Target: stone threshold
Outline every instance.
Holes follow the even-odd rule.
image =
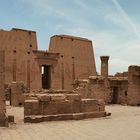
[[[76,113],[64,114],[48,115],[33,115],[25,116],[24,118],[24,122],[27,123],[38,123],[46,121],[54,121],[69,120],[80,120],[90,118],[95,118],[106,117],[107,115],[105,111],[102,111],[98,112],[90,112]]]

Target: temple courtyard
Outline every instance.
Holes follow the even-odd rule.
[[[15,107],[7,106],[7,113],[10,115],[14,115],[15,117],[15,122],[14,124],[10,124],[10,128],[3,128],[5,127],[0,128],[0,140],[140,140],[140,107],[125,106],[117,105],[109,105],[107,106],[106,107],[106,111],[112,113],[112,115],[108,117],[104,118],[96,118],[83,120],[73,121],[55,121],[39,123],[34,124],[28,123],[24,124],[23,121],[23,107]]]

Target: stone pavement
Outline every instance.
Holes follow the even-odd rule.
[[[12,124],[9,128],[0,128],[0,140],[140,140],[140,107],[121,106],[119,105],[111,105],[106,107],[107,111],[112,113],[112,117],[102,118],[98,118],[90,119],[75,121],[60,121],[46,122],[35,124],[29,124],[31,123],[25,124],[23,122],[23,108],[14,107],[7,106],[8,114],[15,114],[16,116],[16,124]]]

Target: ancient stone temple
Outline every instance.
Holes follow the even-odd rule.
[[[0,30],[0,49],[5,51],[5,65],[5,85],[7,85],[13,81],[17,81],[18,82],[22,81],[25,83],[26,87],[32,90],[44,88],[42,89],[67,89],[71,90],[73,87],[73,81],[76,79],[83,79],[87,78],[91,75],[96,75],[96,70],[93,50],[92,41],[88,40],[88,39],[70,36],[62,35],[58,35],[51,37],[49,48],[49,51],[44,51],[38,50],[36,35],[36,32],[32,31],[13,28],[11,31]]]
[[[24,122],[38,122],[51,120],[74,119],[82,119],[92,117],[101,117],[106,116],[105,105],[104,103],[109,104],[117,104],[140,105],[140,66],[129,66],[128,72],[118,73],[115,75],[109,75],[109,56],[101,56],[101,72],[97,76],[92,41],[84,38],[66,35],[55,35],[51,37],[48,51],[38,50],[36,35],[36,32],[32,31],[13,28],[11,31],[0,30],[0,101],[0,125],[6,125],[7,123],[5,112],[4,92],[8,91],[10,105],[15,106],[20,106],[24,105]]]

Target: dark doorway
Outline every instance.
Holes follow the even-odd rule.
[[[112,92],[112,104],[117,104],[118,102],[118,87],[113,87]]]
[[[51,87],[51,66],[46,65],[42,65],[42,70],[41,68],[42,72],[42,88],[45,89],[50,89]]]

